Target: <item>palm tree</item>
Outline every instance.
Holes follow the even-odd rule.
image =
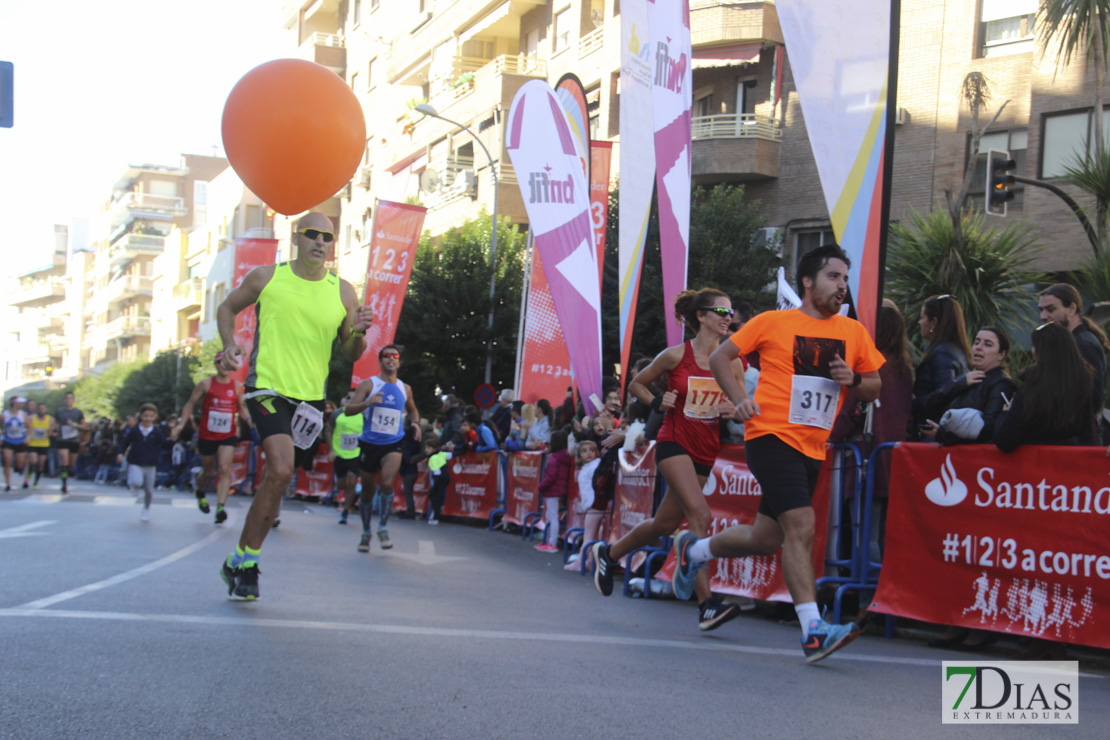
[[[1108,151],[1103,129],[1103,88],[1108,61],[1107,51],[1110,46],[1110,0],[1043,0],[1037,18],[1042,56],[1055,45],[1057,53],[1057,64],[1069,65],[1074,55],[1083,50],[1087,59],[1092,61],[1095,75],[1094,96],[1094,155],[1092,159],[1090,145],[1086,154],[1076,157],[1064,179],[1094,196],[1097,204],[1096,228],[1099,242],[1106,247],[1110,224],[1106,217],[1110,202],[1100,200],[1100,191],[1106,192],[1106,183],[1099,185],[1100,175],[1105,173]],[[1093,183],[1097,186],[1092,189],[1084,186]]]
[[[949,214],[941,207],[924,214],[912,210],[907,223],[894,222],[890,224],[887,269],[887,293],[909,314],[915,313],[927,296],[951,293],[964,309],[967,326],[973,330],[986,325],[1021,324],[1028,321],[1029,285],[1044,282],[1046,276],[1031,265],[1041,248],[1029,223],[1020,221],[995,225],[980,211],[963,213],[958,227],[953,224]],[[907,331],[915,340],[920,334],[916,323],[907,321]],[[963,234],[963,248],[956,249],[956,230]]]

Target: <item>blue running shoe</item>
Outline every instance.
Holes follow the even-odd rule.
[[[695,582],[697,570],[705,564],[692,564],[688,555],[689,547],[699,539],[692,533],[688,531],[683,531],[674,539],[673,550],[675,557],[675,565],[672,577],[672,583],[675,595],[678,600],[684,601],[689,600],[694,593]]]
[[[852,623],[845,625],[833,625],[822,619],[811,621],[808,631],[808,637],[802,639],[802,645],[806,658],[807,663],[813,663],[823,659],[829,655],[853,641],[859,634],[858,624]]]

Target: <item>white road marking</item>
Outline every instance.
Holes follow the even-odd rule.
[[[224,617],[177,614],[144,614],[129,612],[103,612],[64,610],[48,610],[17,607],[0,610],[0,617],[27,617],[202,625],[253,628],[261,627],[287,629],[354,632],[457,639],[513,640],[517,641],[615,645],[644,648],[664,648],[699,651],[714,651],[756,655],[771,655],[797,659],[802,657],[798,649],[766,648],[706,641],[698,642],[645,638],[564,633],[530,632],[421,627],[409,625],[383,625],[305,620],[285,620],[247,616]],[[836,653],[834,661],[911,665],[936,669],[941,662],[941,658],[922,659],[905,657],[866,655],[850,650]],[[1081,672],[1083,677],[1103,679],[1106,675]]]
[[[49,533],[44,532],[34,532],[29,530],[37,529],[57,523],[57,520],[41,520],[27,524],[0,530],[0,539],[33,536],[41,536]]]
[[[466,559],[465,558],[449,556],[440,556],[436,554],[435,549],[434,541],[424,540],[418,540],[418,551],[416,554],[404,553],[393,550],[383,553],[390,557],[397,557],[415,562],[424,565],[433,565],[453,561]]]
[[[213,532],[201,540],[158,560],[131,570],[94,583],[21,605],[16,609],[28,610],[33,612],[76,597],[128,581],[156,570],[186,557],[226,534],[230,529],[222,528]]]

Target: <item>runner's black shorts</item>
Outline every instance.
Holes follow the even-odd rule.
[[[333,464],[335,475],[337,480],[341,480],[348,475],[353,475],[358,476],[360,471],[359,461],[358,457],[348,459],[344,458],[336,457]]]
[[[821,467],[821,461],[808,457],[776,436],[769,434],[745,441],[745,455],[748,467],[760,486],[762,492],[758,512],[776,520],[790,510],[812,506],[812,497]]]
[[[24,444],[15,444],[4,441],[5,442],[0,443],[0,449],[12,450],[16,454],[25,453],[28,449],[28,445]]]
[[[657,442],[655,448],[655,461],[657,465],[661,461],[672,457],[683,456],[690,457],[697,475],[700,477],[708,477],[712,471],[712,466],[698,463],[694,461],[689,452],[680,444],[674,441],[667,440]]]
[[[221,446],[229,446],[234,447],[238,444],[238,440],[236,436],[231,436],[221,440],[211,440],[200,438],[197,441],[197,449],[200,454],[205,457],[215,455]]]
[[[273,395],[246,398],[246,403],[255,430],[261,441],[272,435],[283,435],[292,436],[292,419],[298,406],[301,401]],[[316,453],[317,444],[307,449],[295,448],[294,468],[299,468]],[[325,400],[305,402],[324,413]],[[255,392],[255,388],[247,387],[246,392]]]
[[[52,441],[52,446],[56,449],[69,451],[71,453],[78,454],[80,442],[76,439],[62,440],[58,438],[54,438]]]
[[[381,470],[384,458],[389,454],[394,452],[401,454],[403,450],[403,438],[394,443],[385,445],[375,445],[360,440],[361,454],[359,460],[360,471],[372,474],[377,473]]]

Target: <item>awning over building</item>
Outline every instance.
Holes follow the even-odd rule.
[[[761,44],[750,44],[700,49],[693,49],[693,69],[713,68],[729,66],[735,66],[747,63],[756,63],[759,59],[761,48]]]

